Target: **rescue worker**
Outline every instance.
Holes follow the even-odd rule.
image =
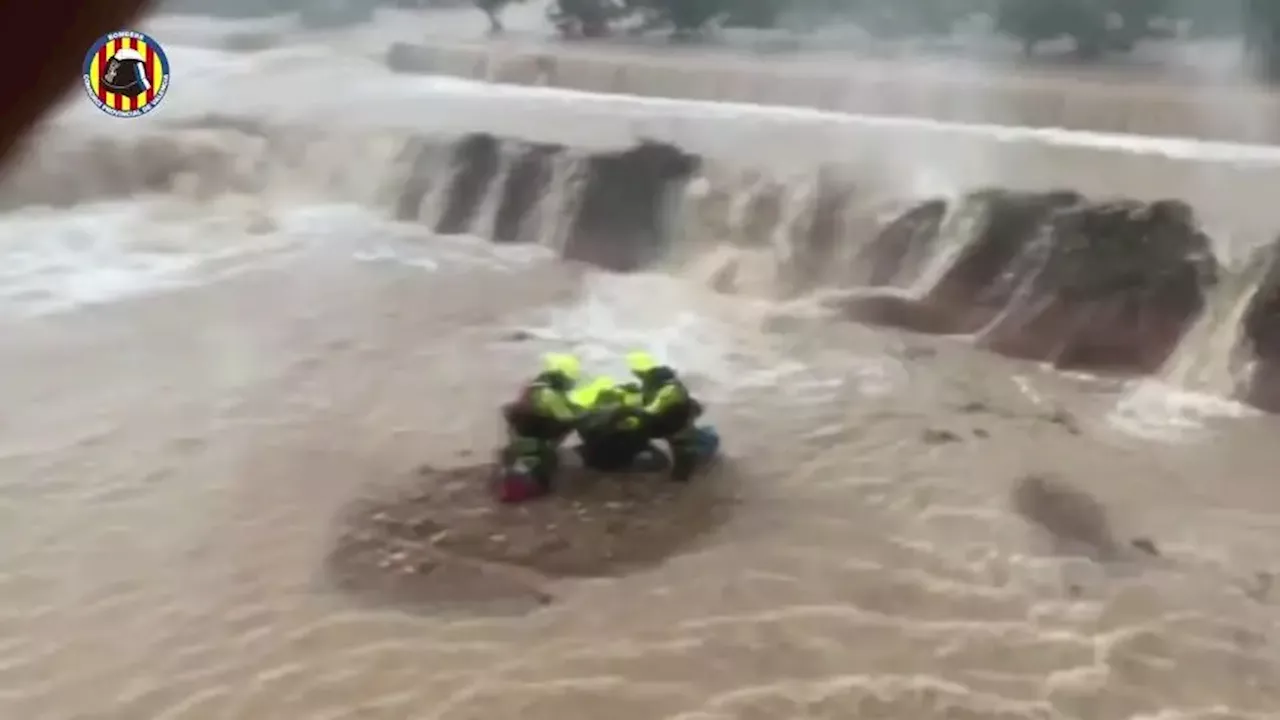
[[[502,453],[501,461],[504,471],[522,462],[537,485],[527,488],[503,487],[503,500],[514,502],[543,495],[550,491],[557,466],[557,448],[575,428],[581,412],[570,396],[581,376],[580,363],[572,354],[550,353],[543,357],[543,370],[522,388],[517,399],[502,408],[508,431],[508,442]]]
[[[673,479],[683,482],[688,480],[696,469],[700,459],[700,438],[695,422],[702,412],[702,407],[693,397],[673,369],[660,363],[648,352],[638,351],[627,354],[627,364],[639,382],[640,406],[646,417],[650,438],[666,440],[670,448]]]
[[[640,407],[640,396],[634,393],[629,396],[612,378],[602,377],[574,392],[573,400],[583,411],[577,429],[581,442],[578,451],[586,467],[603,472],[618,472],[634,468],[639,458],[649,452],[656,452],[651,446],[646,417]]]

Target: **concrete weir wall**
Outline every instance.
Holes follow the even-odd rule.
[[[1114,133],[1198,138],[1247,143],[1280,144],[1280,97],[1265,89],[1241,86],[1214,86],[1155,81],[1085,79],[994,69],[959,63],[842,59],[822,62],[698,55],[676,50],[664,55],[617,48],[525,47],[500,43],[467,43],[416,45],[397,43],[389,50],[388,63],[396,71],[446,75],[513,84],[536,85],[602,93],[808,107],[847,113],[925,117],[943,121],[1037,127],[1053,127]]]
[[[631,147],[639,139],[665,142],[718,164],[753,170],[781,184],[823,168],[835,168],[867,194],[909,198],[993,186],[1022,190],[1074,189],[1098,197],[1117,196],[1143,200],[1179,198],[1191,203],[1212,227],[1228,229],[1233,237],[1267,242],[1280,227],[1280,206],[1273,200],[1280,183],[1280,148],[1040,129],[967,125],[925,119],[844,114],[798,107],[766,107],[552,89],[515,83],[488,85],[482,91],[470,82],[434,81],[407,84],[394,75],[371,76],[361,67],[341,95],[329,91],[342,78],[329,75],[323,83],[303,73],[246,79],[239,87],[237,104],[248,115],[308,123],[321,116],[333,133],[343,126],[393,128],[414,133],[458,136],[476,132],[534,143],[553,143],[587,152]],[[430,67],[437,75],[486,77],[486,68],[501,70],[518,66],[488,63],[488,55],[441,51]],[[174,99],[166,107],[166,117],[226,114],[216,97]],[[497,79],[519,80],[499,72]]]
[[[437,75],[507,81],[479,87],[476,82],[370,73],[363,63],[331,65],[318,74],[291,49],[288,62],[265,74],[255,69],[270,58],[205,67],[205,77],[223,75],[237,87],[237,115],[307,128],[323,117],[325,132],[344,139],[378,130],[455,137],[477,132],[531,143],[552,143],[586,152],[630,148],[640,139],[665,142],[720,166],[748,169],[783,185],[826,167],[853,181],[862,195],[914,198],[993,186],[1022,190],[1074,189],[1095,196],[1119,196],[1142,200],[1180,198],[1194,205],[1204,220],[1240,239],[1268,242],[1280,226],[1280,205],[1274,201],[1280,182],[1280,148],[1027,128],[969,125],[925,119],[846,114],[799,107],[749,105],[537,87],[538,60],[518,54],[511,60],[497,44],[493,49],[442,47],[429,51],[430,61],[415,66]],[[164,123],[228,114],[222,97],[214,93],[176,93],[152,121]],[[576,84],[592,91],[593,65],[585,62],[564,65],[582,74]],[[419,52],[401,45],[392,55]],[[317,62],[329,57],[326,50],[315,49]],[[146,121],[120,131],[145,128]]]
[[[220,93],[176,93],[163,113],[120,128],[64,121],[87,161],[75,162],[76,149],[48,142],[9,181],[4,197],[38,203],[55,192],[72,201],[109,192],[175,189],[187,194],[190,176],[210,181],[197,195],[222,189],[329,199],[374,206],[443,234],[469,233],[504,243],[543,241],[572,259],[624,272],[648,267],[670,248],[716,248],[710,284],[723,292],[803,293],[815,288],[852,290],[829,307],[852,320],[942,334],[982,334],[996,352],[1075,366],[1160,372],[1184,336],[1198,349],[1212,346],[1213,393],[1243,395],[1259,407],[1280,411],[1280,328],[1273,291],[1280,281],[1256,277],[1278,266],[1280,147],[948,122],[788,107],[600,93],[432,76],[408,77],[372,69],[367,58],[331,63],[319,74],[307,54],[333,59],[331,51],[314,45],[211,63],[204,76],[238,88],[232,114]],[[1235,344],[1217,340],[1218,327],[1250,340],[1257,369],[1238,393]],[[932,288],[924,298],[866,290],[885,287],[901,275]],[[939,278],[915,259],[944,257],[961,248],[967,253]],[[119,158],[155,157],[150,165],[110,157],[103,148],[119,148]],[[738,285],[739,268],[763,275]],[[86,169],[104,167],[99,184]]]

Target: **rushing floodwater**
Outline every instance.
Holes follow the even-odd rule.
[[[1280,711],[1279,600],[1270,592],[1280,520],[1275,421],[1227,402],[1152,381],[1132,384],[1055,374],[947,342],[826,321],[794,307],[712,293],[695,267],[623,278],[560,264],[546,249],[433,236],[365,204],[324,204],[280,190],[269,193],[171,194],[145,201],[82,203],[61,210],[18,209],[0,218],[0,555],[0,716],[36,720],[385,718],[500,719],[1063,718],[1268,718]],[[734,511],[725,525],[657,568],[606,580],[548,580],[553,602],[532,613],[495,612],[484,602],[406,615],[336,593],[321,577],[337,514],[374,484],[406,482],[423,463],[441,467],[476,462],[498,439],[495,409],[545,349],[572,347],[602,372],[635,345],[649,346],[686,370],[709,401],[733,462]],[[1029,476],[1053,476],[1102,500],[1118,543],[1150,537],[1162,557],[1129,552],[1099,564],[1052,548],[1009,509],[1011,490]],[[1104,523],[1052,507],[1087,543],[1108,531]],[[334,162],[354,184],[366,173],[336,145]],[[484,597],[512,595],[505,579],[476,580]],[[249,60],[196,53],[209,71]],[[73,109],[69,129],[98,120]]]

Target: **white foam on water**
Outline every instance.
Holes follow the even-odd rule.
[[[623,377],[628,374],[623,358],[627,351],[644,350],[689,372],[724,377],[738,368],[734,358],[738,353],[729,326],[691,308],[697,307],[696,289],[670,277],[650,274],[626,276],[591,275],[585,278],[582,296],[570,305],[554,309],[545,315],[532,331],[535,336],[568,344],[595,371]]]
[[[432,272],[449,269],[478,268],[510,273],[519,272],[534,263],[552,261],[556,257],[552,251],[542,246],[524,244],[498,245],[479,237],[463,235],[434,235],[419,227],[403,225],[389,225],[378,236],[370,240],[353,253],[353,259],[363,262],[400,264]]]
[[[185,208],[175,201],[139,201],[86,205],[68,209],[34,209],[0,215],[0,312],[13,315],[36,315],[70,310],[212,281],[327,236],[342,237],[360,217],[341,207],[298,208],[278,213],[244,212],[244,206],[224,208],[225,212]]]
[[[525,245],[500,246],[469,236],[435,236],[419,226],[388,222],[378,211],[358,205],[330,204],[259,209],[242,198],[209,205],[191,205],[172,199],[106,203],[63,209],[37,208],[0,215],[0,314],[27,315],[60,312],[210,282],[292,252],[317,247],[348,252],[354,261],[396,263],[434,272],[479,268],[512,273],[553,256],[549,249]]]
[[[98,304],[175,286],[179,277],[193,268],[199,261],[191,255],[129,247],[148,226],[137,206],[115,204],[49,213],[42,212],[18,213],[0,217],[0,310],[26,314],[52,312],[82,305]]]
[[[649,274],[610,276],[600,274],[586,277],[580,298],[569,304],[541,312],[529,322],[528,331],[533,337],[558,344],[582,358],[587,374],[604,374],[619,380],[629,376],[624,357],[630,351],[643,350],[681,370],[698,392],[712,400],[746,390],[768,390],[785,387],[789,398],[801,403],[824,400],[847,382],[857,383],[859,392],[886,392],[896,378],[880,366],[889,361],[881,357],[872,359],[866,368],[861,368],[856,358],[841,356],[840,372],[799,361],[772,347],[755,322],[750,302],[743,298],[716,298],[703,289],[668,276]]]
[[[1256,417],[1263,413],[1241,403],[1208,394],[1183,390],[1153,379],[1145,379],[1135,383],[1129,391],[1115,406],[1107,416],[1107,423],[1115,429],[1143,439],[1167,442],[1188,442],[1203,438],[1210,432],[1210,424],[1216,420]]]
[[[68,209],[36,209],[0,215],[0,312],[19,315],[59,312],[212,281],[327,237],[345,237],[353,227],[367,226],[367,212],[341,207],[301,207],[268,214],[233,202],[224,207],[188,207],[173,199],[83,205]]]

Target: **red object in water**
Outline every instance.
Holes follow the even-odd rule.
[[[543,494],[539,485],[533,477],[524,473],[505,473],[498,478],[497,489],[497,494],[500,502],[510,504],[524,502],[537,498]]]

